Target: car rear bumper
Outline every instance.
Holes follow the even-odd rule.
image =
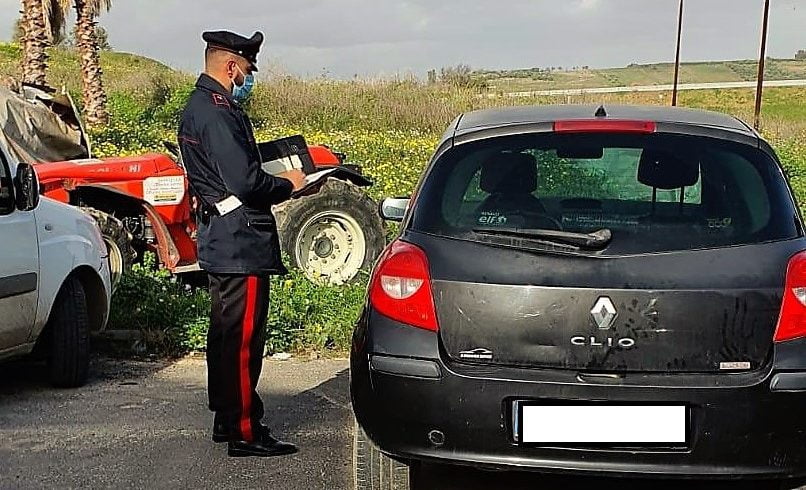
[[[360,425],[381,450],[397,458],[484,466],[496,469],[530,469],[535,471],[692,478],[806,478],[806,392],[796,376],[778,377],[778,386],[784,386],[786,391],[771,391],[775,372],[723,376],[725,383],[719,385],[706,378],[702,384],[646,383],[645,379],[630,385],[630,380],[581,381],[576,372],[565,378],[556,372],[450,364],[438,358],[418,359],[376,353],[389,343],[370,338],[355,341],[352,357],[351,387],[354,410]],[[691,408],[689,446],[680,449],[525,447],[516,443],[513,428],[512,404],[513,400],[562,401],[598,400],[635,403],[685,403]],[[433,430],[444,434],[444,443],[438,446],[429,435]],[[626,423],[630,421],[582,420],[578,424]]]

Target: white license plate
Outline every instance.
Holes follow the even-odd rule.
[[[684,405],[637,405],[615,404],[541,404],[521,402],[514,406],[517,411],[516,438],[520,443],[545,445],[552,444],[575,445],[580,446],[597,445],[682,446],[688,444],[689,420],[688,408]]]

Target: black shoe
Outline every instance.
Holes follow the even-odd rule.
[[[298,448],[293,444],[279,441],[268,434],[268,431],[260,431],[259,438],[252,442],[242,441],[230,441],[228,447],[228,455],[232,457],[246,457],[250,456],[263,457],[279,456],[293,454],[298,452]]]
[[[212,436],[213,442],[217,443],[221,443],[226,442],[230,440],[230,434],[226,427],[224,423],[215,422],[213,427]]]
[[[223,422],[215,421],[213,426],[212,437],[213,442],[218,443],[228,442],[231,438],[230,433],[226,426]],[[258,439],[261,439],[268,436],[271,440],[270,430],[267,426],[260,424],[256,431]]]

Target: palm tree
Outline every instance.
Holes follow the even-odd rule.
[[[102,11],[108,11],[111,7],[111,0],[54,0],[61,6],[61,10],[64,14],[72,7],[76,13],[75,41],[79,52],[82,74],[84,113],[86,122],[90,125],[105,124],[108,120],[107,99],[103,84],[100,62],[99,47],[96,28],[96,19]]]
[[[23,82],[46,86],[46,75],[48,60],[46,48],[55,44],[63,39],[65,24],[65,12],[58,0],[22,0],[21,19],[17,22],[21,32],[20,40],[23,48],[22,64]]]
[[[66,13],[73,7],[76,13],[75,41],[79,52],[82,74],[83,96],[85,118],[88,124],[93,125],[106,123],[108,118],[106,94],[103,85],[98,42],[96,18],[103,11],[108,11],[111,6],[111,0],[22,0],[23,52],[22,62],[23,82],[40,85],[46,85],[46,75],[48,56],[46,50],[64,31]]]
[[[42,0],[22,0],[22,24],[24,32],[22,40],[23,48],[22,64],[23,82],[44,86],[46,82],[46,74],[48,57],[46,51],[48,37],[46,29],[45,12]]]

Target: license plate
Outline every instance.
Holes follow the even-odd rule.
[[[564,403],[516,402],[513,408],[515,439],[522,444],[541,445],[596,446],[677,447],[688,445],[689,425],[689,408],[683,404],[625,404],[595,403]]]

